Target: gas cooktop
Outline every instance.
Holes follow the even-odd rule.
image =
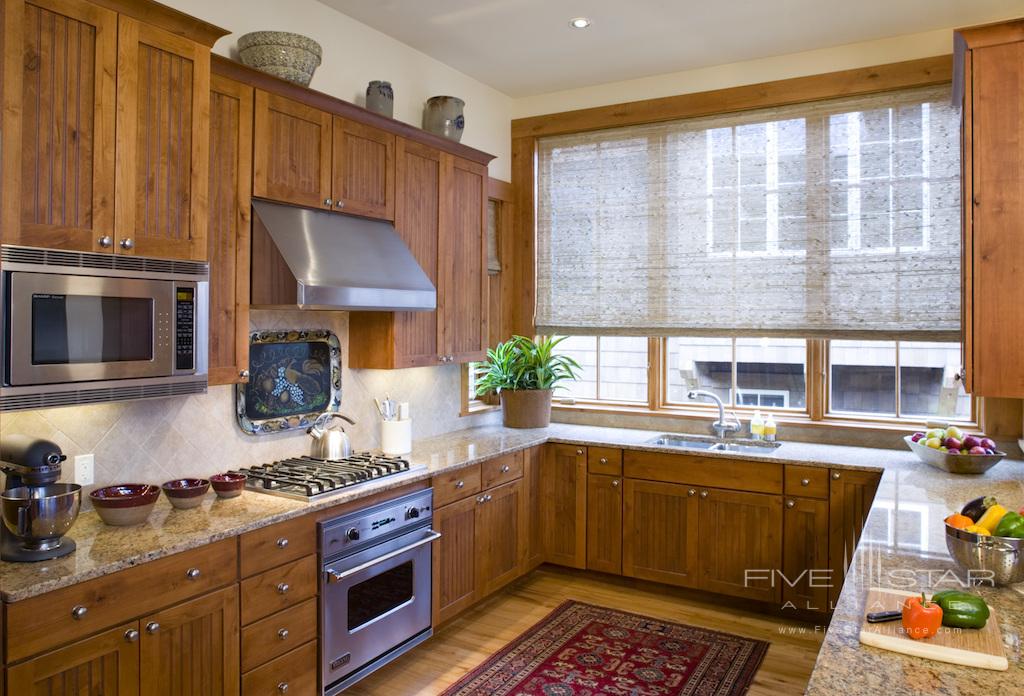
[[[317,500],[342,490],[394,475],[425,467],[421,465],[413,468],[406,459],[366,453],[358,453],[340,460],[328,460],[305,456],[287,459],[257,466],[237,469],[233,472],[247,475],[246,488],[250,490],[307,501]]]

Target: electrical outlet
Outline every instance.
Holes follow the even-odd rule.
[[[83,455],[78,455],[74,457],[74,482],[83,486],[92,485],[94,481],[94,454],[85,454]]]

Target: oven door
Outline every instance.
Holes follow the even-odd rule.
[[[103,380],[169,376],[174,373],[175,355],[171,338],[174,330],[174,282],[159,280],[22,272],[9,272],[4,307],[6,313],[5,332],[7,359],[5,382],[11,386],[41,385]]]
[[[325,694],[334,694],[352,683],[352,677],[361,678],[431,634],[431,543],[441,535],[426,527],[421,527],[391,540],[338,560],[325,564],[321,582],[321,671]]]

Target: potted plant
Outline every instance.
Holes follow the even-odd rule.
[[[487,361],[478,368],[476,393],[480,396],[497,392],[502,403],[504,426],[515,428],[531,428],[546,427],[550,422],[551,400],[552,392],[564,380],[576,380],[581,366],[569,356],[555,354],[555,348],[565,337],[554,338],[548,337],[535,341],[522,336],[514,336],[509,340],[487,351]]]

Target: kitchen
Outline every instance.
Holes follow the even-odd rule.
[[[4,331],[0,412],[0,466],[4,471],[0,693],[177,694],[608,693],[616,687],[607,651],[629,650],[628,687],[711,693],[954,693],[1019,684],[1021,617],[1015,538],[985,540],[1024,505],[1021,477],[1024,375],[1016,337],[1021,249],[1010,230],[1019,213],[1024,22],[1017,2],[871,4],[850,15],[836,3],[796,3],[806,26],[748,2],[704,10],[601,3],[579,6],[325,2],[198,3],[191,0],[3,0],[0,232]],[[993,618],[965,638],[977,650],[944,651],[946,635],[916,641],[898,633],[902,622],[865,623],[867,612],[898,609],[904,595],[954,589],[980,597]],[[749,27],[725,23],[742,10]]]

